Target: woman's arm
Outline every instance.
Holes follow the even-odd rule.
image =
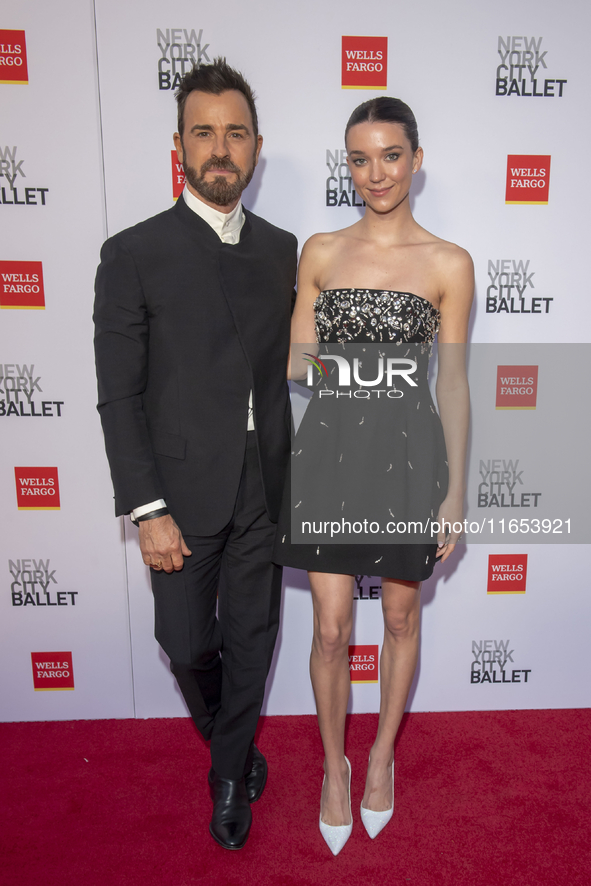
[[[297,296],[291,323],[291,341],[292,345],[288,367],[288,379],[296,380],[305,377],[309,364],[301,358],[304,351],[316,353],[317,348],[312,346],[317,341],[315,325],[314,303],[320,291],[320,275],[322,264],[324,235],[319,234],[311,237],[306,243],[303,248],[298,271]]]
[[[469,318],[474,289],[474,274],[472,261],[468,253],[456,247],[445,263],[443,271],[443,292],[440,303],[441,323],[438,338],[438,374],[436,386],[436,394],[445,440],[449,472],[448,491],[439,511],[438,522],[451,524],[463,521],[463,505],[465,494],[465,471],[469,416],[469,391],[466,370],[466,345]],[[438,540],[442,553],[438,554],[443,562],[450,555],[461,532],[453,532],[448,529],[439,533]]]

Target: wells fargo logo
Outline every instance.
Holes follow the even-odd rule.
[[[42,261],[0,261],[0,308],[7,309],[45,309]]]
[[[387,61],[388,37],[383,37],[342,36],[342,89],[373,89],[378,90],[387,88]]]
[[[28,74],[25,35],[25,30],[0,30],[0,84],[28,84]]]
[[[378,666],[379,654],[377,645],[357,645],[348,647],[350,678],[352,683],[378,683]]]
[[[57,467],[15,467],[15,474],[17,505],[19,510],[60,510],[58,471]]]
[[[538,366],[500,366],[497,369],[496,409],[511,410],[521,409],[532,410],[536,409],[538,382]]]
[[[529,204],[544,205],[548,204],[549,192],[551,155],[508,155],[507,166],[506,192],[505,199],[506,204]]]
[[[40,652],[31,654],[34,690],[40,691],[74,690],[74,678],[71,652]]]
[[[176,201],[180,195],[181,195],[185,185],[185,176],[182,164],[178,159],[176,150],[171,150],[172,183],[173,199]]]
[[[527,566],[527,554],[489,554],[487,594],[525,594],[526,590]]]

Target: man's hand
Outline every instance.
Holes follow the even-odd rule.
[[[181,570],[184,564],[184,557],[190,556],[191,552],[186,545],[179,529],[171,515],[167,515],[149,520],[141,521],[139,525],[139,541],[144,563],[157,571],[163,570],[168,573]]]

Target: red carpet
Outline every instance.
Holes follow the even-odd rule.
[[[0,724],[0,750],[3,768],[0,881],[5,886],[245,886],[390,886],[580,886],[591,884],[591,710],[416,714],[406,717],[396,746],[396,794],[394,819],[373,843],[367,836],[358,818],[366,760],[377,719],[374,715],[356,715],[348,720],[347,751],[353,770],[354,832],[339,857],[332,858],[317,828],[321,774],[321,747],[314,717],[269,717],[262,721],[258,742],[270,762],[269,780],[263,798],[253,806],[253,826],[247,847],[236,853],[221,849],[207,833],[211,806],[206,787],[207,749],[187,719]]]

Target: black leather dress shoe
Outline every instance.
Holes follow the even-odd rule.
[[[227,849],[234,850],[241,849],[246,843],[250,830],[252,819],[244,778],[237,780],[223,778],[219,776],[211,769],[208,776],[211,797],[213,801],[213,812],[209,830],[212,836],[220,845]]]
[[[245,777],[246,790],[249,802],[252,803],[259,799],[263,792],[267,780],[268,770],[267,761],[256,745],[253,745],[253,762],[251,771]]]

